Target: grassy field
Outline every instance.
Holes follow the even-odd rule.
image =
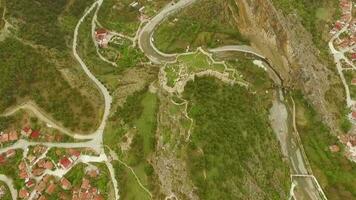
[[[247,91],[246,89],[238,86],[227,86],[212,78],[196,78],[195,82],[189,82],[185,89],[184,98],[190,101],[189,112],[189,116],[195,120],[195,124],[187,153],[187,161],[190,173],[194,183],[197,187],[197,192],[201,199],[286,199],[288,195],[290,184],[288,164],[283,161],[278,142],[274,134],[269,125],[268,118],[268,109],[271,103],[271,99],[264,99]]]
[[[133,67],[140,65],[141,62],[147,62],[148,60],[145,56],[138,48],[132,47],[132,42],[126,39],[124,39],[120,38],[120,42],[121,44],[110,43],[107,49],[100,49],[100,52],[109,60],[116,63],[120,69],[125,69]]]
[[[315,175],[324,190],[328,199],[337,200],[352,199],[356,199],[356,187],[355,183],[356,177],[356,164],[351,162],[345,158],[342,152],[338,153],[331,153],[328,146],[337,144],[342,147],[337,138],[331,134],[329,130],[322,122],[320,117],[311,106],[303,97],[300,93],[294,93],[293,95],[296,105],[297,127],[302,140],[303,145],[312,168]]]
[[[247,44],[248,42],[245,38],[241,36],[238,29],[233,24],[233,20],[230,19],[229,11],[224,9],[224,1],[220,0],[208,0],[204,1],[198,1],[195,4],[175,15],[170,17],[163,23],[159,26],[154,35],[155,43],[158,48],[164,52],[170,53],[183,52],[187,49],[187,45],[192,49],[201,46],[210,47],[214,47],[226,44]]]
[[[223,64],[219,63],[213,63],[213,61],[206,55],[200,51],[197,52],[197,53],[185,55],[180,55],[178,58],[176,63],[170,63],[165,66],[165,71],[167,75],[167,85],[173,87],[175,83],[175,81],[179,76],[179,72],[181,68],[186,68],[188,74],[191,74],[206,70],[210,70],[217,71],[221,73],[225,72],[225,67]]]
[[[78,21],[79,13],[73,13],[67,10],[73,8],[77,8],[80,12],[84,11],[87,1],[77,1],[70,3],[62,0],[53,2],[46,0],[39,4],[34,1],[15,1],[6,1],[6,18],[15,28],[11,30],[12,34],[3,41],[0,42],[0,65],[5,67],[0,68],[0,74],[2,82],[0,89],[0,94],[3,98],[0,101],[0,112],[9,107],[21,102],[28,100],[32,100],[53,117],[67,127],[76,131],[87,131],[95,128],[100,114],[98,111],[100,107],[100,102],[95,101],[83,92],[87,89],[75,87],[64,78],[59,70],[64,69],[75,69],[79,67],[71,56],[70,43],[75,23],[64,25],[62,24],[64,16],[70,17]],[[90,92],[95,95],[97,91]]]
[[[123,161],[133,168],[134,171],[143,185],[151,191],[155,189],[154,182],[153,169],[147,160],[154,151],[155,145],[156,115],[158,104],[158,99],[156,95],[148,92],[146,87],[144,90],[136,92],[131,96],[128,97],[125,104],[117,110],[111,119],[109,127],[105,133],[104,142],[107,145],[117,153]],[[123,165],[117,162],[115,169],[119,171],[118,178],[121,190],[120,191],[121,197],[125,199],[149,199],[148,195],[140,186],[131,171]],[[134,133],[132,142],[128,151],[122,152],[118,144],[121,143],[126,132]],[[120,124],[119,120],[122,120],[124,124]]]

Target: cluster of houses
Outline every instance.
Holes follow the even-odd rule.
[[[6,163],[7,159],[9,159],[15,156],[16,155],[16,151],[13,149],[9,149],[11,150],[8,150],[4,153],[0,154],[0,168],[1,166],[1,165]]]
[[[67,149],[56,164],[50,159],[43,156],[48,150],[47,146],[37,145],[28,150],[28,156],[18,164],[19,173],[18,174],[19,178],[24,180],[25,186],[19,190],[19,197],[22,199],[28,199],[33,191],[34,193],[34,199],[42,200],[46,200],[48,195],[50,195],[57,191],[59,187],[65,190],[72,190],[72,199],[87,200],[104,200],[99,190],[95,187],[92,187],[88,179],[83,178],[81,186],[75,187],[73,189],[72,183],[64,177],[59,179],[51,175],[45,174],[45,170],[52,170],[56,168],[60,168],[63,170],[69,170],[79,158],[81,153],[76,149]],[[97,169],[87,171],[87,175],[95,179],[99,173],[98,169]]]
[[[21,130],[21,134],[17,134],[19,133],[16,131],[4,132],[0,132],[0,143],[3,144],[14,142],[15,142],[21,138],[21,137],[33,139],[38,139],[40,136],[40,132],[32,129],[28,127],[26,127]]]
[[[74,189],[72,194],[72,199],[87,200],[104,200],[103,196],[101,195],[99,190],[91,185],[89,179],[88,179],[84,177],[82,180],[81,186]]]
[[[345,34],[339,36],[336,41],[336,46],[341,49],[352,48],[356,43],[356,19],[352,19],[352,15],[351,10],[352,12],[353,3],[349,0],[341,0],[339,5],[342,11],[342,17],[335,24],[333,28],[330,32],[333,35],[340,31],[342,29],[347,26],[347,30],[343,33]],[[353,61],[356,61],[356,53],[352,53],[347,56]]]
[[[339,4],[339,5],[341,9],[342,13],[341,19],[337,20],[333,28],[330,32],[330,34],[334,35],[335,34],[347,25],[349,21],[352,17],[352,12],[351,14],[352,8],[352,4],[351,0],[341,0]]]

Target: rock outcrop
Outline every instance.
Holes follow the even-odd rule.
[[[336,106],[326,99],[326,94],[331,87],[330,80],[337,80],[337,75],[318,59],[319,51],[313,43],[311,34],[305,30],[296,14],[290,14],[286,16],[276,9],[270,0],[236,0],[228,6],[238,27],[242,34],[249,38],[252,46],[258,50],[270,60],[283,78],[287,87],[294,87],[302,90],[305,95],[323,117],[324,122],[331,128],[333,132],[340,132],[337,123],[337,118],[340,118],[334,110]],[[324,48],[328,48],[326,43]],[[334,98],[343,98],[342,96]]]

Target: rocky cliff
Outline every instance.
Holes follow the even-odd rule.
[[[301,89],[306,96],[322,116],[324,120],[334,132],[339,132],[337,122],[340,117],[335,104],[335,99],[331,102],[328,95],[335,86],[339,81],[336,73],[331,70],[333,66],[329,67],[319,59],[319,50],[314,46],[311,34],[305,30],[296,14],[283,15],[281,11],[277,10],[274,6],[271,0],[235,0],[227,5],[241,33],[250,39],[252,46],[258,50],[270,60],[281,75],[285,81],[286,86]],[[334,95],[338,102],[342,101],[343,94]],[[326,42],[324,48],[328,48]]]

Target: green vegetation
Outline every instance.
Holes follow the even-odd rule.
[[[140,24],[140,19],[141,13],[140,15],[139,9],[141,6],[145,6],[145,15],[152,16],[158,11],[165,5],[171,1],[165,0],[157,0],[153,1],[147,0],[138,0],[139,5],[135,8],[131,7],[130,4],[136,1],[128,0],[119,0],[121,1],[113,0],[105,0],[102,5],[99,12],[98,17],[99,22],[105,27],[111,30],[133,37],[138,29]]]
[[[79,163],[75,165],[65,176],[72,184],[74,186],[80,186],[80,185],[82,182],[82,180],[85,175],[85,167],[88,165],[81,163]]]
[[[6,200],[12,200],[11,192],[10,191],[8,187],[5,183],[1,182],[0,183],[0,188],[4,188],[6,190],[3,190],[5,194],[1,197],[1,199]]]
[[[182,69],[187,69],[181,71],[187,71],[188,74],[191,74],[210,69],[210,70],[217,71],[221,73],[225,73],[225,65],[221,63],[213,63],[213,61],[206,55],[201,51],[200,50],[195,53],[186,55],[182,55],[178,56],[177,62],[173,63],[170,63],[165,66],[165,71],[167,75],[167,85],[173,87],[177,78],[179,78],[179,74],[181,70]],[[230,71],[231,78],[233,78],[234,74]]]
[[[6,159],[5,163],[1,164],[0,165],[0,174],[3,174],[8,176],[13,179],[14,183],[14,187],[18,190],[22,188],[25,184],[24,180],[19,178],[18,174],[19,174],[18,166],[22,159],[22,155],[23,151],[21,150],[16,150],[16,154],[15,157],[10,158],[6,158]]]
[[[249,86],[252,90],[257,92],[257,94],[266,95],[266,91],[269,90],[273,89],[273,82],[270,78],[265,70],[260,67],[259,67],[253,63],[254,58],[246,58],[246,56],[240,53],[230,53],[232,54],[225,55],[223,59],[224,60],[225,60],[229,67],[234,68],[236,69],[245,81],[249,83]]]
[[[147,160],[154,151],[155,145],[156,115],[158,107],[158,99],[156,95],[151,93],[145,88],[144,90],[136,92],[132,95],[127,97],[126,101],[122,107],[119,107],[111,119],[109,127],[105,132],[104,143],[107,145],[119,155],[120,159],[132,167],[142,184],[152,192],[155,188],[154,182],[155,183],[152,166]],[[140,186],[131,171],[123,165],[117,162],[114,169],[119,171],[118,172],[120,188],[126,188],[121,190],[120,189],[121,197],[125,199],[149,199],[148,195]],[[132,141],[129,150],[122,152],[118,145],[118,141],[125,142],[128,138],[124,135],[127,133],[131,134],[127,137],[132,137]],[[124,121],[124,125],[120,124],[120,120]]]
[[[103,26],[111,30],[132,36],[136,33],[140,23],[139,18],[140,14],[138,10],[128,5],[134,1],[128,0],[119,1],[113,0],[108,0],[103,2],[102,6],[98,14],[98,19]]]
[[[176,15],[170,17],[163,23],[159,26],[154,35],[155,42],[158,48],[164,52],[172,53],[183,52],[187,49],[187,46],[194,49],[199,46],[214,47],[226,44],[247,44],[248,42],[241,34],[231,20],[229,10],[225,8],[223,0],[207,0],[205,1],[199,1]]]
[[[196,78],[194,82],[188,82],[183,96],[190,102],[189,111],[189,116],[194,119],[195,124],[188,149],[186,157],[192,179],[197,188],[197,192],[201,199],[256,199],[257,197],[261,199],[286,199],[290,188],[289,171],[287,163],[283,162],[278,142],[275,135],[269,126],[268,117],[268,109],[271,103],[271,99],[266,99],[260,98],[260,95],[255,95],[240,86],[227,86],[212,78]],[[262,192],[258,192],[253,188],[258,187]]]
[[[112,183],[110,179],[110,174],[108,170],[108,169],[104,163],[91,163],[94,164],[99,170],[99,174],[97,177],[93,178],[89,177],[90,182],[92,186],[98,188],[98,189],[100,192],[100,194],[104,196],[104,199],[108,199],[108,195],[110,192],[110,190]]]
[[[0,117],[0,130],[4,130],[8,128],[9,128],[9,126],[15,122],[15,118],[11,116],[9,117]]]
[[[63,125],[74,130],[81,128],[87,130],[93,128],[97,116],[93,106],[78,90],[71,88],[67,81],[63,79],[52,63],[31,47],[23,44],[19,40],[8,38],[0,44],[0,64],[1,66],[0,71],[2,82],[0,89],[0,96],[2,96],[0,103],[0,111],[4,111],[8,107],[20,102],[25,99],[30,99],[35,101],[37,105],[52,114],[53,118],[63,123]]]
[[[109,44],[108,48],[102,49],[100,49],[100,51],[107,59],[116,63],[120,69],[125,69],[133,67],[140,65],[141,62],[148,61],[144,54],[138,49],[132,46],[132,42],[126,39],[120,38],[118,44],[114,43],[113,42]]]
[[[71,39],[75,24],[66,23],[67,27],[61,23],[65,23],[64,16],[75,18],[67,9],[76,8],[82,12],[84,11],[86,5],[85,1],[76,1],[71,5],[66,0],[54,1],[45,0],[39,3],[33,0],[26,1],[12,0],[6,2],[6,17],[15,28],[10,30],[13,33],[0,43],[0,63],[1,67],[0,72],[2,83],[0,87],[0,94],[2,97],[0,101],[0,112],[9,107],[28,100],[32,100],[46,112],[65,126],[76,131],[87,131],[92,129],[97,125],[96,121],[99,117],[99,113],[95,112],[96,106],[85,96],[81,92],[78,88],[73,88],[61,75],[59,69],[66,68],[73,68],[76,64],[70,54],[71,52],[68,44]]]
[[[335,153],[331,153],[328,146],[336,144],[342,147],[337,138],[331,134],[328,128],[323,123],[320,117],[309,103],[304,98],[300,92],[293,93],[294,100],[296,104],[297,127],[301,137],[303,145],[315,176],[318,180],[325,192],[328,199],[338,200],[351,199],[356,199],[356,187],[355,183],[356,177],[356,164],[348,160],[343,154],[343,152]]]
[[[322,62],[326,62],[332,66],[334,66],[327,47],[327,43],[328,33],[330,29],[324,27],[329,26],[336,21],[336,19],[340,16],[340,12],[338,9],[339,0],[273,0],[273,3],[286,14],[296,13],[300,17],[302,25],[304,26],[309,33],[311,33],[313,41],[316,46],[320,51],[320,59]]]

